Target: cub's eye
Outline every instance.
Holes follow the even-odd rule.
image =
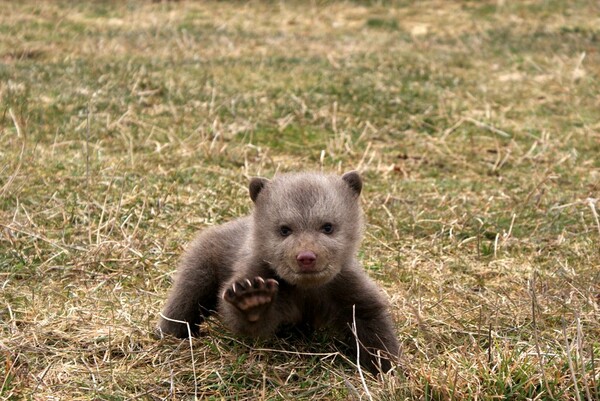
[[[279,231],[280,235],[284,237],[291,235],[292,231],[292,230],[290,227],[286,226],[280,226]]]
[[[330,223],[325,223],[321,228],[321,232],[323,232],[325,234],[332,234],[334,230],[333,225]]]

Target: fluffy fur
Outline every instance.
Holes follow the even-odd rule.
[[[255,207],[252,215],[203,231],[192,243],[182,258],[174,284],[163,312],[164,317],[189,322],[194,334],[203,319],[216,310],[223,322],[235,333],[253,337],[273,336],[281,325],[308,325],[312,327],[332,327],[351,348],[356,344],[351,329],[354,320],[361,348],[360,363],[375,374],[379,369],[387,371],[399,349],[385,298],[360,265],[355,256],[362,236],[363,222],[359,201],[363,181],[355,171],[339,176],[308,173],[282,175],[270,181],[263,178],[252,178],[249,188]],[[186,325],[160,318],[159,327],[162,332],[183,338],[188,336]]]

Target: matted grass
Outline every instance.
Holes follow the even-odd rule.
[[[600,398],[600,122],[600,6],[594,1],[266,2],[131,2],[0,2],[0,398],[13,400],[144,399],[252,399],[591,400]],[[256,343],[232,336],[213,319],[203,327],[203,336],[190,342],[151,337],[179,256],[195,231],[246,214],[251,206],[246,187],[248,177],[300,170],[345,171],[358,168],[366,179],[363,200],[368,226],[360,256],[367,270],[389,293],[403,351],[403,368],[380,381],[366,376],[364,385],[352,363],[325,333]]]

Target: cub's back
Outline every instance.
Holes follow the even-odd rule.
[[[197,260],[203,260],[207,263],[202,267],[212,270],[215,274],[219,282],[228,279],[232,272],[231,268],[235,262],[248,253],[248,247],[247,243],[251,233],[252,227],[252,220],[249,216],[234,220],[224,224],[203,230],[193,241],[190,245],[181,262],[185,266],[192,266],[197,265]]]

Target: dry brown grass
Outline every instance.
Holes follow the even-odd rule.
[[[293,399],[416,399],[428,400],[499,399],[598,399],[600,391],[600,222],[600,122],[599,5],[590,1],[551,1],[415,2],[187,2],[0,2],[0,345],[0,396],[4,399]],[[294,170],[344,171],[358,167],[365,177],[364,205],[369,224],[360,256],[366,268],[390,295],[405,363],[396,376],[363,381],[327,334],[254,343],[233,337],[214,320],[191,343],[151,338],[179,254],[196,230],[248,213],[247,177]]]

